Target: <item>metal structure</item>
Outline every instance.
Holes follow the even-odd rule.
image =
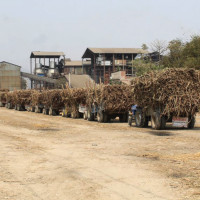
[[[110,77],[111,73],[118,71],[122,71],[120,70],[126,71],[126,76],[134,76],[135,74],[134,66],[133,65],[133,61],[137,55],[142,54],[146,54],[149,52],[142,49],[130,48],[87,48],[85,52],[82,57],[82,61],[84,62],[84,59],[90,59],[91,61],[91,67],[85,69],[87,74],[88,74],[94,79],[96,83],[102,82],[106,84],[109,82]]]
[[[32,51],[30,57],[30,73],[38,76],[41,77],[58,78],[60,74],[63,70],[63,65],[60,63],[60,59],[62,56],[65,62],[65,56],[63,52],[48,52],[36,51]],[[35,79],[31,79],[31,88],[35,88],[39,86],[37,85],[41,85],[41,84],[40,80],[39,82]],[[46,82],[48,88],[48,86],[49,82]]]
[[[31,82],[33,82],[38,83],[34,85],[35,87],[33,88],[38,89],[42,90],[41,89],[43,88],[48,89],[54,88],[54,87],[57,82],[57,80],[55,79],[50,78],[46,77],[41,77],[33,74],[22,72],[21,71],[21,76],[25,78],[27,78],[31,80]]]
[[[77,75],[86,74],[87,71],[85,70],[89,67],[91,67],[91,61],[86,61],[82,62],[81,60],[79,61],[77,61],[65,60],[64,70],[64,74],[75,74]]]
[[[0,89],[7,89],[11,91],[21,89],[21,76],[20,72],[21,68],[20,66],[7,62],[3,61],[1,62],[0,63]]]

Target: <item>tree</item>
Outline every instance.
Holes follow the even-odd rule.
[[[142,44],[142,46],[141,46],[143,50],[148,50],[148,46],[146,44]]]
[[[199,36],[195,35],[197,36],[192,36],[191,41],[186,43],[186,44],[183,50],[183,55],[185,59],[184,66],[188,68],[191,68],[200,69],[200,36]]]
[[[168,49],[169,51],[168,55],[164,57],[162,63],[163,63],[165,67],[171,67],[169,68],[173,67],[178,68],[183,67],[184,63],[184,58],[183,54],[184,44],[180,39],[177,39],[170,41],[168,45]]]
[[[151,48],[153,52],[158,52],[159,56],[159,66],[160,64],[161,57],[167,50],[167,46],[166,41],[159,40],[155,40],[153,43],[152,41]]]

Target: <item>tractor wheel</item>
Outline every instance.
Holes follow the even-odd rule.
[[[165,129],[166,123],[166,119],[163,115],[162,117],[159,112],[154,112],[151,116],[151,120],[152,128],[153,128],[157,130]]]
[[[148,120],[149,122],[148,117],[146,117],[146,115],[141,111],[143,110],[138,110],[136,111],[135,120],[136,126],[139,127],[143,128],[148,127]]]
[[[128,125],[131,126],[132,126],[132,116],[128,116]]]
[[[189,117],[188,128],[189,129],[193,129],[195,124],[195,117],[193,116],[194,117]]]

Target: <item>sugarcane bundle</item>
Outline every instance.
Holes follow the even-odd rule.
[[[6,103],[6,96],[9,91],[7,90],[1,90],[0,93],[0,102],[5,103]]]
[[[99,96],[100,96],[100,90],[101,92],[100,87],[101,89],[102,85],[96,84],[89,84],[91,85],[87,85],[86,92],[86,103],[87,107],[92,107],[90,106],[94,103],[96,103],[96,97]]]
[[[112,112],[120,113],[121,112],[128,112],[133,104],[134,104],[133,96],[131,90],[131,86],[125,85],[100,85],[96,92],[95,93],[94,99],[95,101],[98,105],[102,105],[105,111]]]
[[[13,91],[13,101],[14,105],[22,105],[20,106],[30,105],[31,101],[31,96],[32,90],[15,90],[17,91]]]
[[[137,105],[142,107],[145,109],[149,107],[158,108],[158,107],[162,109],[162,115],[166,115],[168,116],[172,115],[181,116],[185,116],[194,115],[198,110],[200,106],[200,73],[192,69],[168,69],[160,72],[152,72],[143,76],[136,78],[133,82],[133,94],[135,101]]]
[[[86,102],[86,89],[84,88],[71,88],[67,87],[66,89],[63,89],[62,94],[63,101],[66,107],[71,107],[73,109],[77,109],[79,104],[85,104]]]
[[[42,104],[42,94],[43,90],[42,92],[37,90],[33,90],[31,94],[31,105],[33,106],[37,106]]]
[[[9,103],[13,105],[14,105],[14,100],[13,95],[14,97],[14,93],[15,92],[11,91],[7,93],[6,96],[6,103],[8,104]]]
[[[53,89],[51,90],[43,90],[40,96],[39,95],[40,100],[42,103],[46,108],[50,108],[51,107],[55,109],[59,109],[63,107],[63,102],[61,94],[62,94],[62,90],[60,89]]]

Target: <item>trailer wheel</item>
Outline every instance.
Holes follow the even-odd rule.
[[[146,115],[141,111],[143,110],[137,110],[136,112],[135,119],[136,127],[142,127],[143,128],[148,127],[148,120],[149,122],[148,117],[146,117]]]
[[[74,111],[71,113],[71,117],[75,119],[76,118],[80,118],[80,115],[78,111]]]
[[[49,115],[49,109],[47,109],[43,108],[43,114],[45,115]]]
[[[101,111],[100,110],[97,114],[97,121],[101,123],[104,122],[104,113]]]
[[[195,124],[195,117],[189,117],[188,129],[193,129]]]
[[[104,123],[106,123],[110,122],[111,118],[110,115],[106,114],[108,113],[103,112],[103,119]]]
[[[151,116],[151,120],[152,128],[153,128],[157,130],[165,129],[166,123],[166,119],[163,115],[162,117],[159,112],[154,112]]]
[[[55,109],[51,108],[49,110],[49,115],[54,116],[58,115],[57,114]]]
[[[90,121],[94,121],[94,113],[90,112],[92,111],[87,111],[87,120]]]
[[[62,117],[66,117],[66,113],[64,107],[62,110]]]
[[[83,114],[83,119],[86,120],[87,120],[87,112],[86,110]]]

